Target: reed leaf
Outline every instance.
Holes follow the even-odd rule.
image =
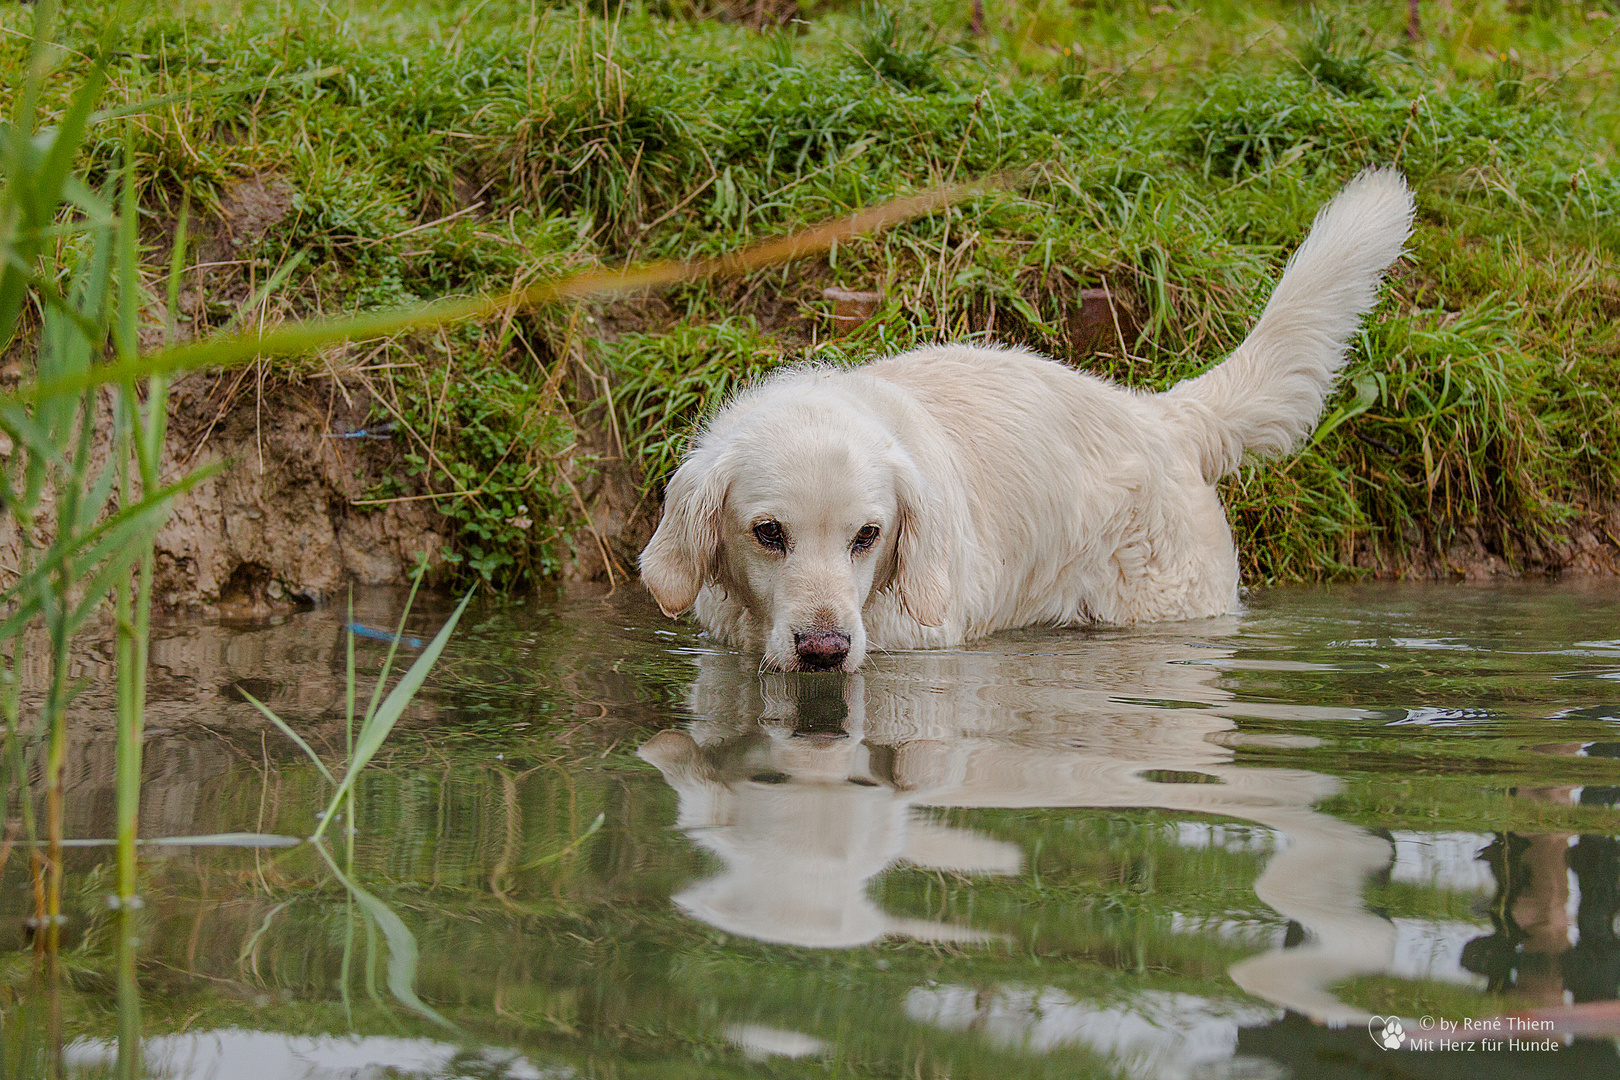
[[[43,232],[53,224],[93,107],[106,82],[105,63],[99,60],[92,66],[55,128],[35,134],[32,129],[40,85],[45,77],[56,4],[50,0],[37,4],[32,64],[18,101],[17,117],[6,133],[5,174],[6,201],[18,211],[12,235],[0,244],[6,256],[0,268],[0,349],[9,344],[32,278],[31,267],[43,249]],[[102,41],[104,55],[121,20],[111,20]]]
[[[136,842],[141,846],[162,847],[231,847],[254,848],[287,848],[299,846],[308,842],[305,838],[274,834],[235,832],[226,833],[150,838],[141,839]],[[66,848],[85,848],[112,847],[118,845],[118,840],[111,838],[80,838],[62,840],[60,845]]]
[[[104,385],[204,369],[233,367],[264,357],[303,354],[335,343],[373,339],[561,301],[627,294],[709,278],[736,276],[823,252],[841,242],[907,221],[976,195],[1007,186],[1015,178],[1000,174],[975,183],[945,185],[891,200],[849,216],[715,258],[657,261],[610,269],[595,269],[548,279],[496,297],[454,298],[389,310],[284,325],[270,332],[243,332],[165,348],[156,352],[38,381],[0,398],[0,408],[62,398]]]
[[[37,594],[40,589],[49,586],[52,575],[65,565],[71,564],[77,576],[87,572],[99,562],[121,551],[125,553],[119,561],[126,570],[139,555],[139,550],[129,550],[137,538],[142,519],[161,511],[168,502],[219,471],[225,463],[212,463],[142,498],[139,502],[108,517],[84,534],[69,541],[60,540],[47,550],[42,560],[0,594],[0,605],[18,605],[9,617],[0,624],[0,641],[6,640],[20,631],[39,609]],[[76,618],[81,619],[105,596],[104,592],[87,594],[76,610]],[[115,569],[97,577],[106,578],[109,586],[116,573]],[[152,531],[162,523],[152,524]]]
[[[605,813],[599,813],[587,829],[562,848],[522,864],[516,868],[516,872],[529,871],[558,860],[570,854],[576,850],[605,824]]]
[[[310,839],[319,840],[360,773],[379,750],[438,659],[472,597],[470,590],[462,599],[448,620],[378,707],[363,719],[346,772]]]

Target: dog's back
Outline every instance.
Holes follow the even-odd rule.
[[[966,616],[961,633],[970,638],[1010,626],[1087,622],[1122,623],[1208,614],[1228,609],[1236,591],[1236,565],[1222,512],[1179,432],[1166,425],[1154,397],[1118,387],[1022,349],[950,345],[924,348],[865,366],[860,372],[902,387],[943,430],[954,452],[951,466],[920,460],[925,474],[949,482],[960,476],[973,528],[974,572],[958,576]],[[1145,579],[1158,583],[1149,597],[1136,588]]]

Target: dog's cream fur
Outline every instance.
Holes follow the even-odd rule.
[[[643,580],[668,615],[694,607],[703,625],[724,643],[762,652],[767,667],[857,669],[869,648],[944,647],[1009,627],[1185,619],[1223,614],[1236,604],[1239,566],[1214,483],[1237,467],[1245,451],[1284,453],[1312,430],[1360,318],[1373,307],[1382,272],[1400,255],[1414,210],[1410,193],[1397,172],[1373,169],[1360,175],[1321,211],[1248,337],[1222,364],[1159,395],[1133,392],[1022,350],[952,345],[925,348],[850,370],[800,367],[743,392],[713,418],[669,483],[662,521],[640,559]],[[835,665],[809,663],[800,639],[812,634],[848,644]],[[762,524],[782,530],[780,550],[754,532]],[[867,526],[879,530],[869,549],[856,540]]]

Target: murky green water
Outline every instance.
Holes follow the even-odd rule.
[[[1286,590],[1257,595],[1244,617],[1123,632],[1021,632],[960,651],[877,655],[857,677],[757,675],[753,660],[717,649],[634,598],[470,612],[432,686],[361,785],[351,855],[339,835],[332,852],[359,889],[350,891],[311,848],[148,847],[135,996],[119,996],[108,852],[73,848],[63,976],[54,995],[37,981],[23,926],[33,908],[27,853],[13,850],[0,881],[4,1076],[48,1074],[55,1029],[65,1076],[115,1075],[120,1022],[129,1048],[137,1021],[148,1076],[255,1080],[405,1077],[1483,1077],[1620,1075],[1615,1013],[1568,1006],[1615,1001],[1620,985],[1620,584]],[[334,763],[343,757],[343,616],[321,611],[250,625],[170,625],[155,643],[142,833],[155,838],[237,831],[307,836],[328,789],[317,770],[241,698],[241,689],[267,700]],[[1382,1050],[1368,1033],[1366,1013],[1457,1023],[1529,1008],[1596,1034],[1547,1049]],[[68,836],[111,835],[113,741],[93,654],[69,769]],[[358,620],[390,626],[398,596],[364,596]],[[375,670],[386,646],[361,639],[362,662]],[[434,630],[444,610],[421,611],[412,633]]]

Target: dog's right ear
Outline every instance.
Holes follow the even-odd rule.
[[[640,556],[639,564],[642,580],[666,615],[674,618],[691,607],[703,586],[715,576],[720,552],[721,515],[726,495],[726,482],[718,463],[710,454],[690,456],[675,472],[667,488],[662,517],[652,538]]]

